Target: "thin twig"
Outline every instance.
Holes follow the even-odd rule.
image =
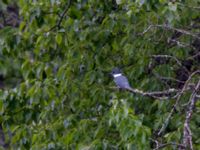
[[[185,146],[181,144],[173,143],[167,143],[163,144],[158,147],[152,150],[158,150],[168,146],[176,146],[180,148],[185,148]]]
[[[144,35],[146,33],[151,29],[152,29],[153,25],[149,25],[143,32],[138,34],[139,35]]]
[[[186,7],[194,9],[200,10],[200,7],[191,6],[180,4],[182,3],[176,3],[182,7]]]
[[[174,143],[170,142],[172,143],[168,143],[162,144],[156,148],[152,150],[158,150],[168,146],[176,146],[180,148],[185,148],[185,146],[181,144]]]
[[[9,148],[10,143],[10,139],[7,143],[6,140],[6,136],[3,130],[2,124],[0,124],[0,146],[5,149],[5,150]]]
[[[196,49],[196,48],[189,44],[181,42],[177,40],[173,39],[169,39],[168,42],[172,42],[176,44],[178,46],[183,48],[187,48],[188,47],[194,50]]]
[[[157,27],[165,29],[170,30],[176,31],[186,35],[189,35],[198,39],[200,39],[200,37],[194,33],[181,29],[176,28],[168,26],[169,25],[154,25],[154,27]]]
[[[68,4],[67,4],[65,9],[59,20],[57,25],[58,27],[59,29],[61,24],[61,23],[68,10],[69,9],[71,4],[71,0],[68,0]]]
[[[175,60],[180,67],[182,67],[189,75],[189,73],[188,69],[184,66],[183,67],[182,63],[178,60],[179,59],[174,56],[168,55],[152,55],[153,58],[170,58]]]
[[[167,81],[165,82],[170,81],[171,81],[184,84],[185,82],[186,81],[182,81],[171,77],[165,77],[158,75],[160,74],[152,73],[156,76],[155,77],[162,81]],[[187,89],[185,90],[190,90],[194,89],[195,85],[196,84],[190,83],[189,82]]]
[[[184,85],[185,81],[183,81],[170,77],[164,77],[157,74],[153,74],[157,76],[155,77],[157,77],[161,80],[165,80],[170,81],[168,80],[173,81],[179,83],[183,83]]]
[[[200,56],[200,51],[194,55],[187,58],[188,59],[193,59],[199,56]]]
[[[152,150],[158,150],[168,146],[176,146],[180,148],[184,148],[185,146],[184,145],[173,142],[167,143],[161,144],[163,143],[161,143],[157,140],[151,138],[150,140],[154,142],[156,145],[156,147]]]
[[[71,5],[72,1],[73,0],[68,0],[67,5],[66,3],[66,7],[60,17],[56,25],[50,28],[52,29],[48,30],[51,31],[55,29],[56,28],[58,28],[59,29],[63,20]]]

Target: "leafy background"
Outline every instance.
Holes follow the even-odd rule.
[[[200,0],[179,0],[175,1],[159,0],[136,0],[132,1],[120,0],[95,0],[76,0],[72,1],[58,0],[18,0],[0,0],[0,83],[1,87],[0,96],[0,144],[3,149],[79,149],[156,149],[155,139],[161,143],[172,143],[162,149],[177,149],[178,144],[173,143],[181,143],[186,109],[185,104],[189,101],[190,92],[184,94],[178,107],[162,135],[157,137],[157,133],[163,124],[175,102],[173,98],[163,101],[123,91],[118,91],[109,75],[110,71],[116,66],[121,68],[128,78],[132,87],[146,91],[161,91],[171,87],[179,89],[183,87],[183,83],[188,79],[189,74],[200,68],[200,47],[199,43],[200,15]],[[190,125],[193,135],[193,145],[195,149],[200,149],[200,106],[198,101]],[[169,55],[179,59],[181,65],[173,59],[152,58],[153,55]],[[181,30],[188,31],[189,35],[178,31]],[[198,76],[193,79],[194,83],[199,77]]]

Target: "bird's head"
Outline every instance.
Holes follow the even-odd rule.
[[[117,68],[113,68],[111,73],[110,73],[114,78],[122,75],[122,72],[119,68],[115,67]]]

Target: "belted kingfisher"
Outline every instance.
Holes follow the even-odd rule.
[[[130,85],[126,76],[124,76],[119,68],[114,68],[111,73],[112,77],[113,75],[114,81],[119,88],[128,90],[132,91],[133,90]]]

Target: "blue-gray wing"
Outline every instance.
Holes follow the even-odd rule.
[[[115,83],[116,83],[119,88],[126,89],[131,88],[128,81],[126,77],[122,75],[123,76],[121,76],[114,78]]]

